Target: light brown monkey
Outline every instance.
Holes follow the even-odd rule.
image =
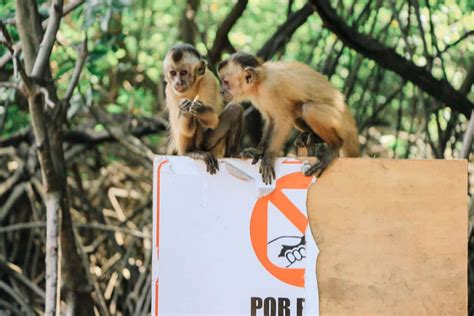
[[[311,142],[317,142],[319,137],[326,143],[318,145],[315,155],[319,160],[304,173],[307,175],[320,174],[341,151],[342,156],[355,157],[359,155],[358,132],[352,115],[346,106],[343,95],[333,87],[325,77],[308,66],[297,62],[267,62],[263,63],[252,55],[244,53],[235,53],[217,66],[222,86],[221,92],[226,101],[239,102],[244,100],[252,102],[261,113],[265,121],[262,139],[257,148],[247,148],[242,152],[242,156],[252,158],[254,163],[261,159],[260,172],[265,183],[271,183],[275,177],[274,162],[287,139],[291,130],[295,127],[303,132],[296,142],[296,146],[303,146]]]
[[[223,105],[223,99],[219,92],[219,82],[212,72],[208,70],[206,62],[192,45],[186,44],[178,44],[171,48],[165,57],[164,64],[165,81],[167,82],[166,91],[166,104],[169,112],[170,130],[170,141],[173,148],[177,151],[178,155],[187,155],[195,159],[201,159],[205,162],[208,173],[215,174],[219,168],[217,158],[227,155],[235,156],[239,148],[243,117],[243,108],[237,104],[230,104],[219,114]]]

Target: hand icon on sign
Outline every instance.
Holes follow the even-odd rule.
[[[306,257],[305,240],[305,236],[282,236],[271,240],[268,244],[268,251],[269,257],[275,260],[281,265],[285,266],[287,268],[293,265],[294,263],[302,261]]]

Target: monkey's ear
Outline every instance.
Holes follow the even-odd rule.
[[[197,70],[197,74],[200,76],[204,75],[205,73],[207,64],[205,60],[201,60]]]
[[[245,77],[247,84],[251,84],[255,82],[257,78],[257,73],[254,67],[247,67],[244,69],[245,75]]]

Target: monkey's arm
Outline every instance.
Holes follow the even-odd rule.
[[[275,177],[275,173],[274,164],[275,160],[288,137],[291,131],[293,122],[292,122],[284,117],[274,121],[273,127],[267,131],[269,135],[265,144],[264,142],[265,149],[264,149],[260,167],[260,171],[263,180],[265,184],[270,184]]]
[[[217,78],[208,70],[200,84],[199,91],[199,98],[190,106],[190,113],[195,116],[200,124],[205,128],[209,128],[214,129],[218,127],[219,121],[219,113],[222,109],[223,101],[219,91],[219,86]]]
[[[182,99],[178,105],[177,121],[178,132],[179,136],[183,136],[186,138],[192,138],[196,132],[197,124],[196,119],[189,113],[189,109],[191,104],[191,101],[187,99]]]
[[[217,128],[219,121],[218,114],[213,107],[205,105],[205,104],[199,101],[195,101],[191,106],[189,112],[191,115],[195,116],[199,123],[205,128],[209,128],[213,129]]]

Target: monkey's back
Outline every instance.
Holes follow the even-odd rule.
[[[293,98],[302,102],[310,101],[312,102],[334,106],[341,111],[345,110],[344,96],[329,82],[327,78],[307,65],[297,62],[288,62],[282,61],[280,62],[268,62],[264,64],[267,71],[268,78],[271,78],[270,82],[274,86],[272,90],[277,91],[280,89],[286,90],[285,96],[290,91]]]

